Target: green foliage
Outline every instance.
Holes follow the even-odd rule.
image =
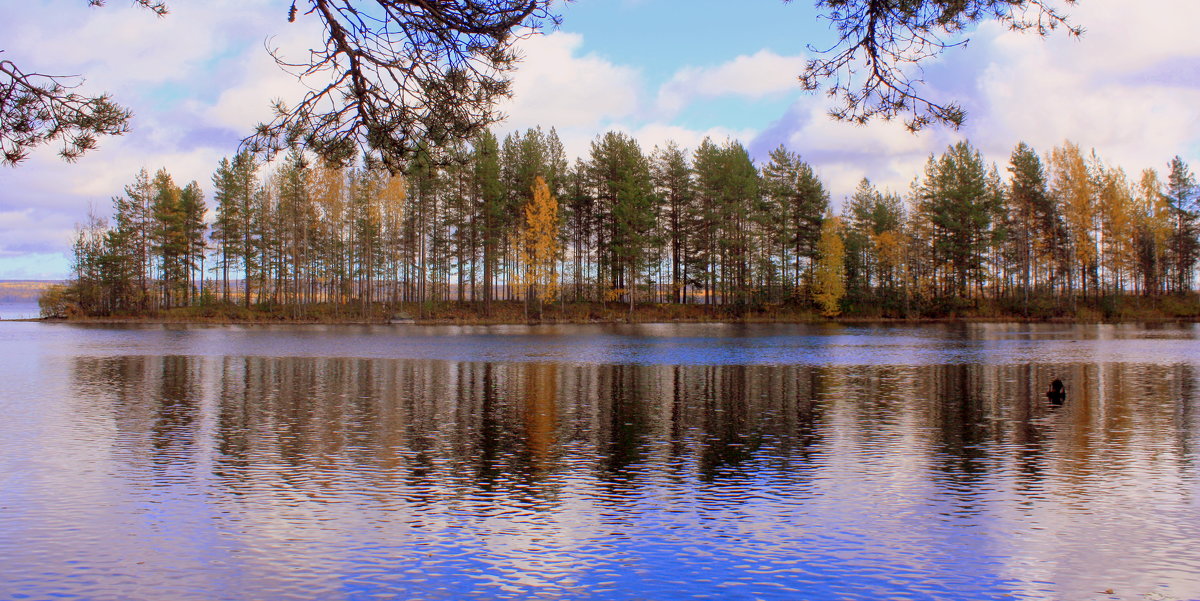
[[[969,283],[980,281],[989,238],[986,234],[992,224],[994,198],[989,192],[982,156],[965,140],[952,146],[939,158],[930,157],[926,166],[924,179],[919,189],[918,212],[931,226],[933,258],[936,268],[946,272],[944,293],[966,296]]]
[[[770,153],[769,162],[762,168],[762,205],[759,213],[772,254],[776,253],[781,286],[789,291],[785,296],[794,300],[800,295],[805,283],[811,279],[811,270],[817,255],[817,247],[823,216],[829,208],[829,196],[812,167],[781,145]]]
[[[1022,144],[1011,155],[1007,182],[966,141],[931,159],[906,198],[863,180],[835,220],[829,215],[827,194],[815,171],[792,152],[778,147],[760,170],[740,143],[704,140],[691,155],[672,143],[646,156],[633,138],[614,131],[595,139],[588,157],[568,167],[555,133],[534,128],[498,143],[490,133],[453,152],[459,162],[446,166],[420,156],[405,175],[323,164],[296,152],[263,175],[248,154],[220,162],[212,179],[216,211],[211,241],[205,240],[205,197],[196,182],[180,188],[166,171],[140,172],[113,202],[112,222],[94,215],[76,234],[74,280],[64,294],[87,315],[151,314],[191,306],[223,312],[235,303],[294,319],[387,316],[398,306],[420,309],[422,318],[445,313],[452,301],[489,315],[493,306],[537,306],[538,315],[566,314],[568,304],[624,301],[626,317],[635,318],[637,305],[694,304],[709,318],[760,318],[768,314],[845,314],[861,317],[1025,315],[1031,318],[1123,318],[1141,314],[1128,298],[1191,291],[1194,268],[1178,261],[1197,242],[1192,220],[1196,183],[1179,159],[1165,185],[1149,170],[1135,184],[1120,170],[1067,144],[1050,155],[1048,177],[1037,154]],[[537,184],[524,191],[511,188],[527,180]]]
[[[1188,290],[1193,286],[1197,262],[1200,261],[1200,243],[1197,238],[1200,233],[1200,188],[1197,184],[1196,177],[1181,157],[1175,156],[1168,165],[1168,174],[1165,195],[1173,214],[1174,228],[1169,245],[1171,256],[1169,260],[1173,271],[1174,291]]]
[[[635,139],[622,133],[609,132],[592,142],[588,173],[594,188],[601,235],[605,241],[600,269],[601,273],[608,274],[612,289],[629,289],[628,300],[632,306],[638,270],[642,265],[651,242],[656,217],[654,211],[655,205],[649,163]]]

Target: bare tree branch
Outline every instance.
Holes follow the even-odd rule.
[[[362,154],[370,165],[401,171],[418,154],[440,163],[451,142],[470,138],[499,119],[494,102],[510,94],[510,75],[518,62],[514,43],[539,31],[547,21],[558,24],[547,0],[292,0],[286,19],[317,18],[324,28],[324,42],[298,61],[269,48],[276,62],[310,88],[295,104],[275,101],[273,121],[261,124],[241,145],[267,158],[287,148],[305,147],[332,164],[348,164]],[[873,118],[893,119],[904,114],[907,127],[915,131],[935,122],[960,126],[965,112],[956,103],[931,100],[922,91],[922,63],[948,49],[965,44],[964,30],[981,21],[994,18],[1012,29],[1045,35],[1062,26],[1075,36],[1081,33],[1053,3],[1072,5],[1077,0],[814,0],[838,33],[837,42],[809,62],[799,80],[810,91],[822,89],[839,103],[831,113],[834,118],[863,124]],[[10,61],[0,60],[0,163],[13,165],[24,159],[31,148],[50,141],[62,141],[62,158],[71,161],[95,146],[97,135],[119,135],[127,131],[130,112],[105,95],[89,97],[72,92],[83,82],[79,78],[25,73]],[[134,4],[163,16],[168,10],[163,0],[130,0]],[[90,6],[103,6],[106,0],[85,0]]]
[[[914,132],[934,122],[960,127],[966,112],[956,103],[931,100],[922,91],[922,63],[951,48],[965,45],[969,39],[958,37],[970,26],[987,19],[996,19],[1015,31],[1032,31],[1043,36],[1062,26],[1073,36],[1082,35],[1082,29],[1069,23],[1065,14],[1051,4],[1055,0],[817,0],[816,6],[827,11],[825,15],[838,33],[837,43],[826,49],[809,48],[819,55],[808,62],[799,79],[806,90],[814,91],[822,89],[839,103],[829,114],[836,119],[861,124],[877,117],[888,121],[906,113],[905,125]],[[1077,0],[1061,0],[1062,4],[1073,5]]]
[[[557,22],[545,0],[309,0],[302,16],[320,19],[325,31],[325,45],[311,50],[305,62],[291,62],[272,49],[276,62],[311,87],[296,105],[275,102],[275,120],[257,126],[255,133],[243,141],[244,148],[268,157],[292,146],[303,146],[332,164],[347,164],[363,154],[369,164],[400,172],[420,152],[437,162],[445,157],[442,150],[453,141],[471,138],[498,119],[494,109],[495,101],[510,94],[510,74],[516,65],[515,42],[538,31],[546,20]],[[289,21],[299,18],[295,2],[289,10]]]

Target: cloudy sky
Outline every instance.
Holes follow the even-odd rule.
[[[578,0],[559,9],[564,18],[562,28],[523,43],[524,61],[515,78],[515,97],[504,105],[500,133],[538,125],[557,128],[570,154],[583,155],[593,137],[612,128],[630,132],[648,149],[671,139],[690,149],[706,136],[740,139],[758,160],[782,143],[813,164],[839,201],[863,177],[903,192],[929,156],[965,136],[1001,167],[1019,140],[1044,152],[1068,139],[1135,174],[1150,166],[1160,169],[1177,153],[1200,171],[1200,37],[1190,30],[1200,21],[1200,1],[1156,0],[1151,10],[1123,0],[1084,0],[1070,12],[1087,31],[1081,40],[1013,34],[989,23],[972,32],[970,44],[927,66],[926,78],[933,94],[958,100],[968,111],[968,124],[958,132],[935,128],[914,136],[896,122],[857,127],[828,120],[826,99],[800,91],[796,78],[811,44],[820,47],[831,39],[827,24],[816,19],[811,1],[749,0]],[[83,0],[30,0],[7,3],[0,25],[0,55],[34,72],[87,75],[86,91],[108,91],[136,113],[130,135],[102,140],[99,148],[74,164],[61,163],[47,147],[16,168],[0,168],[0,279],[57,279],[67,276],[72,229],[92,210],[107,215],[111,200],[140,168],[167,168],[181,184],[194,179],[208,190],[217,161],[232,154],[252,125],[267,118],[271,98],[297,98],[298,83],[277,69],[264,50],[267,44],[297,58],[322,39],[312,18],[286,23],[288,2],[277,0],[174,0],[170,15],[160,19],[121,0],[101,9],[88,8]]]

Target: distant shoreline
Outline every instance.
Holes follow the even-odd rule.
[[[844,313],[829,317],[807,304],[765,303],[741,305],[689,303],[641,303],[632,308],[621,302],[559,301],[538,306],[520,300],[470,301],[447,300],[425,303],[322,303],[300,304],[266,302],[249,305],[214,301],[164,309],[129,309],[105,315],[87,314],[77,303],[43,303],[42,308],[52,307],[56,322],[88,324],[201,324],[226,325],[285,324],[310,325],[381,325],[385,324],[448,325],[660,324],[681,323],[774,324],[847,324],[1020,323],[1159,323],[1200,321],[1200,295],[1143,297],[1135,296],[1065,299],[1060,303],[1031,303],[1027,314],[1019,305],[981,301],[935,311],[908,312],[867,303],[850,303]]]
[[[332,319],[278,318],[244,319],[156,316],[152,317],[105,317],[0,319],[0,323],[52,323],[82,325],[200,325],[223,326],[235,325],[252,326],[302,326],[313,325],[358,326],[491,326],[514,325],[538,326],[561,325],[659,325],[682,324],[769,325],[912,325],[935,324],[1056,324],[1065,325],[1159,323],[1200,323],[1200,316],[1185,317],[1175,316],[1141,317],[1124,319],[1090,320],[1065,317],[1035,318],[1011,317],[924,317],[904,318],[848,317],[808,319],[792,318],[771,319],[758,317],[745,318],[677,319],[670,320],[654,319],[558,319],[533,320],[488,318],[462,319],[440,318],[416,319],[396,321],[379,319]]]

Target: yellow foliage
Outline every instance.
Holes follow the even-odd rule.
[[[840,314],[839,302],[845,294],[845,247],[842,238],[842,222],[839,217],[827,216],[822,224],[818,246],[818,260],[814,276],[814,298],[827,318]]]
[[[384,214],[392,218],[397,219],[401,216],[403,205],[407,195],[407,183],[405,179],[402,175],[388,175],[381,193],[380,198],[381,203]]]
[[[904,241],[901,233],[894,230],[888,230],[872,235],[872,241],[880,268],[886,272],[890,272],[902,264],[904,251]]]
[[[1148,169],[1143,172],[1139,187],[1136,201],[1138,217],[1144,224],[1153,237],[1156,253],[1160,254],[1165,248],[1174,226],[1171,207],[1167,198],[1162,191],[1162,184],[1156,171],[1152,169]]]
[[[1104,172],[1099,205],[1101,216],[1104,248],[1109,270],[1115,272],[1117,278],[1132,272],[1136,267],[1137,260],[1133,222],[1135,208],[1133,194],[1124,171],[1120,169],[1111,169]]]
[[[558,221],[558,201],[551,193],[547,184],[541,176],[537,176],[532,187],[532,198],[525,204],[523,212],[524,218],[520,239],[520,255],[524,270],[523,282],[530,286],[537,298],[546,303],[553,301],[557,295],[558,283],[558,274],[556,268],[556,260],[559,252]]]
[[[1085,268],[1096,261],[1096,248],[1092,234],[1095,224],[1096,215],[1093,187],[1085,160],[1078,145],[1066,141],[1062,147],[1053,149],[1049,161],[1050,189],[1063,208],[1076,260],[1081,267]]]

